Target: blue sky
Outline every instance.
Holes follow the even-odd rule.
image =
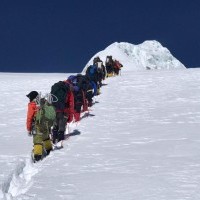
[[[109,0],[105,1],[101,0],[86,0],[82,1],[74,0],[11,0],[1,0],[0,5],[0,71],[23,72],[80,72],[91,57],[96,53],[114,42],[129,42],[133,44],[139,44],[146,40],[156,40],[169,49],[173,55],[188,67],[200,67],[200,43],[199,39],[200,25],[200,1],[196,0],[191,1],[187,0],[183,1],[179,0],[127,0]]]

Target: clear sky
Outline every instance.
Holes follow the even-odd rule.
[[[80,72],[85,65],[92,56],[109,45],[114,42],[128,42],[134,44],[139,44],[146,40],[156,40],[169,49],[173,55],[183,63],[186,67],[200,67],[200,42],[199,38],[200,34],[200,0],[194,0],[119,0],[45,0],[0,0],[0,71],[21,72]]]

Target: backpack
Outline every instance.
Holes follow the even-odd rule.
[[[121,65],[119,61],[115,60],[114,63],[114,67],[118,69],[122,68],[121,67]]]
[[[71,84],[76,85],[77,83],[77,76],[75,75],[70,75],[67,80],[70,81]]]
[[[86,91],[88,87],[89,83],[89,80],[87,76],[81,74],[77,74],[77,86],[84,91]]]
[[[106,66],[112,66],[113,65],[113,61],[112,56],[107,56],[106,59]]]
[[[51,87],[51,94],[53,98],[53,104],[56,108],[57,109],[61,109],[61,110],[65,108],[65,103],[67,95],[67,94],[69,91],[69,85],[62,81],[60,81],[56,83]]]
[[[54,106],[47,101],[43,98],[41,98],[39,103],[39,107],[36,113],[36,122],[40,123],[39,124],[43,123],[41,124],[48,122],[49,127],[50,126],[53,126],[53,124],[56,118],[56,112]]]
[[[101,62],[101,60],[98,56],[93,59],[93,64],[95,65],[99,62]]]
[[[87,68],[86,75],[90,78],[88,79],[94,80],[95,78],[96,73],[97,71],[97,67],[95,65],[91,65]]]

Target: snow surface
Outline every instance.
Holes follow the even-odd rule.
[[[88,66],[92,64],[95,57],[99,56],[104,63],[105,61],[107,56],[112,54],[113,58],[119,60],[123,65],[124,66],[123,71],[144,70],[149,69],[181,69],[186,67],[171,54],[169,50],[161,45],[158,41],[153,40],[149,40],[142,43],[143,44],[135,45],[130,43],[124,42],[119,42],[121,43],[116,42],[110,45],[104,50],[97,53],[92,57],[83,70],[83,72],[85,72]]]
[[[1,100],[0,109],[1,116],[0,125],[0,136],[1,140],[0,151],[0,199],[7,200],[96,200],[200,200],[200,194],[200,91],[200,69],[185,69],[181,70],[161,70],[137,71],[131,72],[123,71],[121,76],[109,78],[105,81],[106,85],[101,90],[102,94],[96,98],[96,103],[91,109],[90,114],[96,115],[83,118],[79,124],[70,124],[70,131],[77,129],[82,133],[72,137],[64,143],[64,149],[52,152],[50,156],[35,165],[30,162],[30,153],[32,149],[32,138],[27,136],[25,125],[28,100],[25,95],[31,90],[38,90],[42,92],[49,92],[51,84],[59,80],[63,80],[70,74],[18,74],[0,73]]]

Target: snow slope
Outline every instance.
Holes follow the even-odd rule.
[[[151,41],[146,41],[141,44],[137,45],[132,44],[124,42],[119,42],[121,43],[116,42],[107,47],[106,49],[95,54],[86,65],[83,71],[84,73],[86,69],[86,68],[93,63],[93,58],[99,56],[102,60],[104,63],[106,59],[106,56],[111,55],[114,57],[112,58],[119,60],[124,66],[123,71],[143,70],[150,69],[182,69],[186,67],[171,54],[169,50],[161,45],[158,41],[153,40]]]
[[[65,79],[68,75],[64,74],[0,74],[1,99],[0,110],[0,136],[1,140],[0,151],[0,199],[7,200],[81,200],[188,200],[196,200],[200,199],[199,185],[200,181],[200,94],[200,69],[188,69],[186,70],[161,70],[139,71],[132,73],[124,71],[121,76],[110,78],[106,81],[107,85],[102,88],[102,94],[96,99],[97,103],[92,108],[91,114],[96,115],[83,118],[78,126],[74,124],[70,125],[70,130],[79,129],[82,134],[71,137],[65,144],[65,148],[54,152],[41,162],[33,165],[30,161],[30,152],[32,148],[32,138],[28,137],[25,130],[26,106],[28,99],[24,96],[31,90],[39,90],[43,92],[48,92],[51,85],[56,81]]]

